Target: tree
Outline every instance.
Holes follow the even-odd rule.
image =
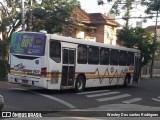
[[[33,2],[32,7],[33,17],[33,31],[38,31],[44,29],[50,33],[59,32],[62,30],[62,25],[66,23],[64,22],[68,19],[69,19],[71,13],[73,9],[79,2],[77,2],[77,0],[24,0],[25,4],[24,2],[25,7],[23,13],[24,11],[25,17],[22,19],[24,19],[26,26],[30,18],[29,15],[29,10],[31,10],[31,6],[30,3],[31,1]],[[12,32],[21,30],[22,21],[21,16],[22,11],[21,4],[21,0],[1,0],[0,3],[0,31],[2,34],[2,38],[5,48],[5,54],[2,59],[5,61],[8,57],[9,44],[10,42]]]
[[[8,46],[9,48],[9,42],[11,35],[11,33],[19,28],[21,24],[20,6],[20,4],[19,0],[3,0],[5,1],[1,1],[0,4],[0,12],[1,16],[0,25],[0,31],[2,34],[2,40],[4,40],[4,44],[6,49],[4,58],[6,55],[7,57]],[[20,10],[15,9],[17,8]]]
[[[61,32],[63,24],[65,24],[70,20],[70,16],[73,10],[73,9],[80,3],[76,1],[78,0],[66,0],[68,1],[60,0],[42,0],[42,2],[40,3],[36,3],[36,1],[33,5],[33,31],[45,30],[49,33]]]
[[[126,22],[126,27],[130,26],[129,25],[129,19],[131,15],[130,14],[130,10],[132,10],[133,9],[132,4],[134,1],[135,0],[116,0],[113,5],[110,11],[112,13],[116,13],[114,14],[119,15],[122,10],[125,10],[125,14],[124,14],[123,18]]]
[[[141,52],[141,59],[144,58],[144,59],[141,64],[143,66],[147,64],[151,59],[151,56],[154,48],[153,43],[153,38],[151,34],[152,33],[150,33],[144,29],[142,28],[132,28],[124,27],[120,32],[118,36],[118,40],[122,41],[123,45],[130,48],[136,48],[140,50]]]
[[[48,31],[49,33],[60,32],[62,28],[62,26],[65,22],[68,18],[69,19],[71,13],[73,9],[79,2],[77,2],[77,0],[36,0],[32,0],[33,4],[32,8],[33,16],[33,31],[38,31],[44,29]],[[10,39],[11,35],[13,31],[21,30],[21,12],[21,0],[2,0],[4,1],[0,1],[0,12],[1,16],[0,23],[0,31],[2,34],[2,40],[5,40],[6,52],[5,52],[7,55]],[[28,2],[32,1],[30,0],[24,0],[25,2],[25,11],[24,9],[25,15],[25,23],[27,26],[28,18],[28,14],[30,9],[30,5]],[[42,2],[37,2],[40,1]]]
[[[145,12],[148,14],[156,14],[156,18],[155,31],[154,39],[153,44],[154,48],[152,54],[151,66],[150,77],[151,79],[153,76],[153,66],[155,57],[155,53],[157,48],[156,45],[157,47],[157,25],[158,17],[160,10],[160,0],[142,0],[142,4],[147,6],[147,8]]]
[[[110,8],[110,13],[114,14],[118,16],[120,15],[124,17],[121,18],[126,21],[126,22],[125,26],[128,27],[129,27],[129,19],[130,19],[132,18],[131,14],[132,10],[139,12],[139,10],[137,8],[138,4],[139,6],[142,0],[114,0],[114,2],[111,9]],[[103,5],[104,3],[104,1],[102,0],[97,0],[98,4],[99,5]],[[141,16],[137,17],[139,16],[135,17],[132,17],[135,18],[140,18],[142,19],[143,17],[141,18]],[[107,0],[108,2],[112,2],[112,0]],[[145,18],[149,18],[151,17],[147,17]]]
[[[101,5],[105,4],[103,0],[97,0],[97,4],[100,5]],[[112,0],[107,0],[108,2],[112,2]]]
[[[17,29],[19,27],[20,27],[21,22],[20,9],[20,4],[19,0],[3,0],[3,1],[1,0],[0,3],[0,31],[2,35],[2,40],[4,40],[0,42],[0,53],[2,53],[0,57],[0,67],[1,65],[0,74],[0,79],[4,79],[6,78],[7,68],[7,63],[6,59],[8,55],[9,42],[11,35],[11,33]],[[19,8],[19,12],[17,9],[15,8]]]

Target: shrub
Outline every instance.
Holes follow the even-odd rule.
[[[4,60],[0,60],[0,80],[6,80],[7,76],[7,62]]]

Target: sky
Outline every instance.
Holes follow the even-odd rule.
[[[114,2],[108,3],[107,4],[107,0],[103,0],[105,4],[102,6],[103,5],[98,5],[97,2],[97,0],[77,0],[80,1],[81,7],[82,9],[88,13],[101,13],[103,14],[108,13],[113,3]],[[148,16],[142,11],[146,8],[139,6],[141,5],[138,5],[134,7],[136,8],[132,11],[131,16],[136,17],[143,16],[141,17],[146,16]],[[155,19],[148,19],[146,23],[142,23],[142,27],[144,28],[151,25],[155,25]],[[134,27],[136,26],[136,22],[139,22],[143,20],[141,19],[131,19],[129,22],[130,26]],[[116,21],[120,23],[122,25],[126,24],[125,23],[125,21],[119,18],[122,18],[122,16],[117,16],[116,19]],[[158,25],[160,25],[160,22],[158,22]],[[123,15],[123,12],[122,13]]]
[[[80,1],[81,7],[82,9],[88,13],[100,13],[105,14],[105,13],[107,14],[112,6],[113,4],[113,2],[109,3],[108,4],[107,0],[103,0],[105,4],[102,6],[103,5],[98,5],[97,2],[97,0],[77,0]],[[140,15],[142,16],[146,16],[143,11],[146,8],[143,8],[139,5],[137,5],[135,11],[134,9],[131,15],[135,17],[139,17]],[[143,28],[144,28],[151,25],[155,25],[155,19],[149,19],[148,18],[147,23],[142,23]],[[141,19],[131,19],[129,22],[130,26],[135,27],[136,25],[137,20],[139,22],[143,20]],[[122,16],[117,16],[116,19],[116,21],[120,23],[122,25],[126,24],[125,23],[125,21],[119,18],[122,18]],[[158,25],[160,25],[160,21],[159,19]],[[0,0],[0,1],[4,1],[2,0]],[[114,1],[116,0],[112,0]],[[138,9],[138,13],[137,11]],[[123,11],[122,13],[124,13]]]

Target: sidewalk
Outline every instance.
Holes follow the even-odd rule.
[[[13,84],[15,83],[10,83],[7,81],[0,81],[0,88],[22,88],[27,89],[38,88],[34,86],[31,86],[23,84],[15,84],[17,83]]]
[[[14,84],[10,83],[7,81],[0,81],[0,88],[16,88],[23,87],[19,84]]]
[[[148,74],[141,74],[141,78],[150,78],[150,75]],[[153,77],[160,77],[160,74],[154,74]]]

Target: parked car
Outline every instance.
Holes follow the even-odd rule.
[[[1,94],[0,96],[0,111],[1,111],[4,105],[4,98]]]

